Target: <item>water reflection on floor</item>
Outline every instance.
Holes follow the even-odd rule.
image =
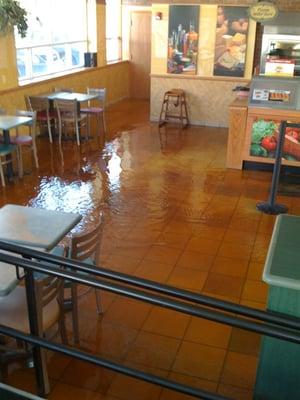
[[[82,144],[80,150],[73,141],[64,141],[61,150],[55,142],[52,147],[46,138],[40,138],[38,145],[40,168],[0,190],[0,206],[11,203],[79,213],[84,217],[74,231],[86,230],[97,221],[101,211],[106,217],[101,251],[101,266],[227,300],[264,309],[268,289],[261,279],[261,274],[274,222],[274,217],[261,214],[254,209],[257,201],[267,199],[271,175],[266,172],[230,170],[225,168],[227,129],[191,127],[183,131],[169,124],[159,129],[156,123],[149,123],[149,106],[147,102],[124,101],[111,107],[107,114],[108,136],[104,144],[94,139]],[[81,347],[105,357],[149,372],[241,400],[251,399],[255,377],[260,336],[252,333],[173,312],[101,291],[104,308],[104,316],[97,318],[93,293],[80,299],[80,327]],[[59,356],[50,358],[49,367],[52,387],[51,400],[83,399],[160,400],[175,399],[174,393],[157,387]],[[33,391],[28,371],[17,372],[10,377],[10,382]],[[300,213],[300,200],[294,196],[277,199],[289,206],[291,213]],[[26,171],[30,170],[30,162],[27,158]],[[175,398],[182,400],[186,398],[178,394]],[[70,338],[73,333],[69,325]]]

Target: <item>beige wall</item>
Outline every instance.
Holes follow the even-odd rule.
[[[213,77],[214,56],[215,48],[215,31],[217,16],[217,5],[209,4],[204,4],[200,5],[199,24],[199,47],[197,65],[197,76],[167,74],[167,68],[168,18],[169,4],[153,4],[152,9],[152,50],[151,73],[151,111],[150,118],[154,121],[158,120],[162,101],[165,91],[174,88],[182,88],[186,92],[191,123],[212,126],[227,126],[228,114],[228,106],[235,97],[232,90],[236,85],[246,84],[250,81],[252,74],[256,27],[256,22],[250,19],[247,40],[247,49],[245,71],[245,78]],[[163,20],[156,20],[154,16],[156,12],[162,12]]]

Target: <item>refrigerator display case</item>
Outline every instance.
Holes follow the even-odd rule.
[[[259,76],[253,78],[250,89],[245,137],[244,155],[242,159],[250,161],[268,163],[273,163],[275,156],[279,134],[280,122],[284,120],[289,122],[300,123],[300,78],[277,78],[271,77]],[[282,163],[287,165],[300,166],[300,128],[287,128],[285,136],[282,158]]]

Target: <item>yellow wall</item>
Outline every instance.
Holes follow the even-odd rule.
[[[82,92],[86,91],[87,86],[94,87],[105,87],[107,90],[107,102],[112,103],[124,98],[129,97],[129,63],[126,61],[102,67],[84,69],[83,71],[66,75],[62,77],[31,84],[21,87],[0,91],[0,107],[6,108],[9,112],[13,112],[17,109],[25,109],[25,95],[37,95],[43,93],[51,92],[55,86],[62,87],[70,87],[77,91]]]
[[[14,35],[10,34],[2,37],[0,34],[0,89],[6,89],[12,87],[16,87],[18,83],[16,60],[15,48]]]

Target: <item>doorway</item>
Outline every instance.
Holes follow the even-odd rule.
[[[130,41],[130,94],[132,98],[143,99],[150,99],[150,77],[151,55],[151,11],[133,11],[131,14]]]

